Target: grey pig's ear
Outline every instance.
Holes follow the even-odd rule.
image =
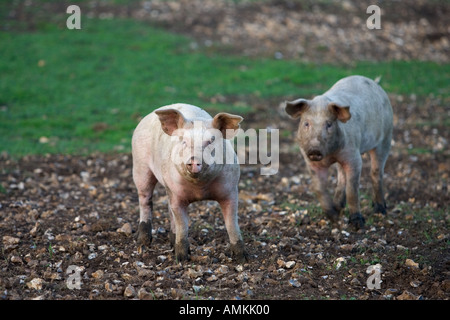
[[[309,109],[309,101],[305,99],[296,99],[298,100],[290,101],[286,101],[285,104],[285,111],[291,118],[295,119],[300,117],[302,113]]]
[[[155,113],[158,116],[161,123],[161,127],[164,132],[169,135],[171,135],[178,129],[182,128],[186,120],[183,116],[178,110],[174,109],[164,109],[162,110],[156,110]]]
[[[221,112],[214,117],[212,121],[212,127],[221,131],[224,139],[230,139],[234,137],[237,133],[237,131],[240,127],[239,123],[244,119],[240,116],[234,115],[227,113]]]
[[[329,103],[328,106],[329,111],[336,115],[337,119],[344,123],[351,119],[351,114],[349,110],[350,108],[350,106],[341,106],[333,102],[331,103]]]

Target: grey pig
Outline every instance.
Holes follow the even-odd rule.
[[[238,198],[238,185],[240,170],[235,152],[229,139],[235,135],[243,118],[239,116],[226,113],[219,113],[213,118],[206,112],[198,107],[186,104],[174,104],[159,108],[142,119],[136,128],[132,137],[133,179],[137,189],[139,198],[140,218],[137,241],[140,250],[144,246],[149,246],[152,238],[151,227],[153,190],[158,182],[165,187],[169,200],[169,213],[171,224],[170,239],[175,249],[175,256],[178,261],[189,260],[188,223],[187,209],[190,203],[201,200],[216,200],[220,205],[231,244],[231,251],[239,262],[246,261],[247,256],[237,220]],[[218,161],[220,156],[234,161]],[[208,154],[212,157],[207,162],[204,156]]]
[[[299,99],[285,103],[285,111],[291,118],[300,119],[297,137],[302,154],[306,162],[312,177],[313,188],[319,200],[322,209],[332,222],[336,222],[340,213],[345,207],[347,202],[350,215],[348,222],[356,228],[363,228],[365,220],[360,211],[359,192],[359,186],[362,164],[361,154],[369,152],[371,161],[371,178],[373,189],[373,206],[375,212],[386,214],[386,205],[384,197],[383,184],[384,167],[390,150],[393,126],[393,111],[388,97],[384,90],[373,80],[362,76],[354,75],[342,79],[336,83],[325,93],[315,97],[311,100]],[[333,201],[327,191],[327,184],[328,168],[334,163],[338,163],[337,185]]]

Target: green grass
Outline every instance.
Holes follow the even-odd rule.
[[[65,28],[65,21],[40,24],[37,31],[26,33],[0,32],[0,152],[5,151],[16,157],[27,154],[60,153],[85,154],[93,152],[130,151],[130,138],[139,118],[160,106],[177,102],[184,102],[198,105],[214,113],[220,110],[242,114],[250,113],[255,106],[244,102],[269,98],[273,101],[281,101],[302,96],[309,97],[321,93],[342,77],[352,74],[362,74],[372,78],[382,75],[382,85],[387,91],[402,94],[414,93],[419,97],[431,95],[449,97],[448,82],[449,66],[426,62],[385,62],[381,63],[361,62],[351,67],[343,66],[308,64],[297,61],[249,58],[223,54],[220,47],[211,50],[191,49],[191,39],[155,28],[141,22],[125,20],[101,20],[82,18],[82,30],[69,30]],[[235,103],[226,103],[214,98],[220,95]]]

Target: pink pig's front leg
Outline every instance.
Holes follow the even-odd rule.
[[[238,262],[243,263],[248,261],[248,256],[244,248],[244,244],[238,223],[238,218],[237,214],[238,210],[238,197],[236,191],[236,196],[234,196],[229,199],[219,201],[224,219],[226,228],[229,236],[230,242],[230,247],[232,254]]]
[[[189,222],[187,210],[189,203],[184,202],[180,201],[174,197],[170,196],[169,201],[169,211],[171,223],[171,232],[170,239],[175,250],[175,257],[178,262],[183,261],[189,260],[190,256],[190,253],[188,237],[188,224]]]

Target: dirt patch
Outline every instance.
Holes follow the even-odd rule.
[[[190,245],[193,257],[189,263],[181,264],[175,261],[168,237],[169,223],[166,192],[158,185],[155,196],[154,234],[152,247],[138,254],[135,238],[138,222],[138,201],[131,175],[131,158],[129,154],[78,156],[54,155],[25,157],[21,159],[12,159],[4,153],[0,160],[0,232],[1,236],[0,291],[2,299],[325,299],[450,299],[450,258],[448,226],[450,219],[448,208],[450,197],[447,184],[450,173],[448,143],[450,138],[443,119],[437,116],[447,112],[442,101],[428,99],[419,103],[406,97],[391,96],[396,111],[394,144],[386,169],[388,215],[371,214],[368,164],[366,160],[361,183],[362,208],[367,221],[367,229],[355,232],[347,226],[347,215],[342,215],[338,226],[333,226],[325,219],[310,188],[310,178],[293,139],[294,123],[263,101],[254,105],[267,111],[248,115],[244,121],[244,128],[280,128],[281,164],[279,174],[261,177],[258,166],[241,165],[239,220],[250,259],[248,263],[239,266],[230,259],[229,244],[220,209],[215,202],[199,202],[190,206]],[[368,266],[380,264],[380,288],[368,288]],[[330,184],[335,184],[335,172],[330,176]],[[429,114],[423,110],[436,110]]]
[[[425,60],[443,62],[448,62],[450,50],[450,35],[446,21],[450,8],[447,3],[438,1],[434,2],[419,1],[383,2],[373,1],[369,3],[362,1],[299,1],[279,0],[269,1],[265,3],[255,2],[205,1],[181,0],[183,1],[145,1],[143,7],[132,10],[132,17],[157,23],[169,29],[190,35],[200,40],[200,45],[210,46],[213,41],[236,53],[252,56],[271,56],[277,58],[300,59],[307,62],[350,63],[360,60],[382,61],[387,60]],[[380,29],[369,29],[366,23],[370,15],[366,13],[368,5],[377,4],[381,8]]]
[[[210,47],[214,50],[251,56],[261,56],[302,60],[306,62],[349,64],[356,61],[419,60],[442,62],[449,62],[450,52],[450,32],[448,28],[448,17],[450,13],[450,7],[446,0],[430,1],[405,0],[401,1],[343,1],[279,0],[268,1],[182,0],[170,1],[164,0],[134,1],[124,4],[93,0],[80,4],[83,19],[97,17],[101,19],[130,18],[141,20],[192,37],[191,48]],[[4,4],[3,17],[0,27],[7,31],[17,29],[34,30],[38,25],[54,21],[65,28],[66,10],[71,1],[45,2],[37,0],[28,2],[18,1]],[[371,14],[366,13],[368,6],[373,4],[377,5],[381,8],[380,23],[381,29],[369,29],[366,23]]]

